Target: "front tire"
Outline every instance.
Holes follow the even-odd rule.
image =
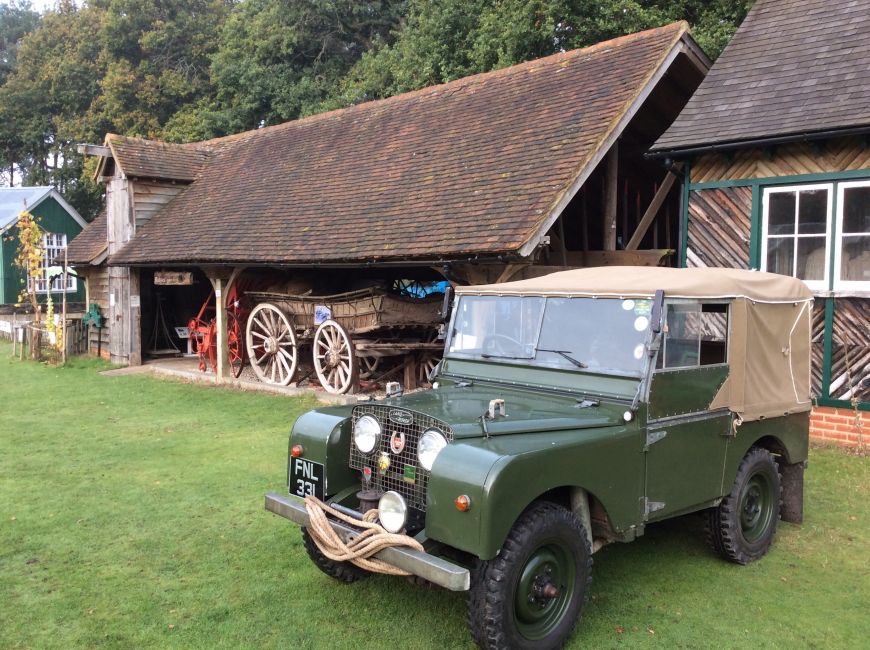
[[[772,454],[765,449],[753,447],[744,458],[739,467],[731,492],[722,501],[719,506],[710,510],[707,530],[709,542],[714,551],[726,560],[743,565],[758,559],[766,554],[774,538],[781,510],[781,480],[776,461]]]
[[[332,560],[324,555],[319,548],[307,529],[304,527],[301,529],[303,541],[306,551],[310,558],[317,568],[327,575],[343,583],[352,583],[368,577],[370,573],[350,562],[341,562]]]
[[[469,624],[472,635],[477,644],[486,650],[516,649],[539,650],[562,647],[578,620],[591,582],[592,555],[587,533],[583,526],[569,510],[552,503],[538,502],[527,509],[514,525],[497,557],[488,561],[478,561],[473,571],[468,604]]]

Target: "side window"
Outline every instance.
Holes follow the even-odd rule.
[[[835,244],[835,267],[834,288],[866,290],[870,288],[870,183],[864,182],[841,183],[839,187],[837,225],[837,238]]]
[[[687,368],[727,363],[728,315],[727,304],[717,303],[673,303],[667,305],[665,327],[662,346],[657,359],[657,369]]]

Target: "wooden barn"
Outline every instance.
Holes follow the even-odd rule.
[[[751,268],[801,277],[816,294],[813,340],[813,385],[818,407],[812,420],[815,434],[846,442],[858,443],[870,424],[865,412],[870,408],[870,38],[870,13],[866,4],[843,0],[758,0],[735,36],[675,122],[654,145],[652,155],[672,163],[685,164],[683,230],[688,233],[681,251],[681,265]]]
[[[114,362],[137,364],[148,354],[160,317],[172,327],[186,322],[212,292],[225,297],[244,281],[265,276],[288,282],[314,278],[321,290],[344,291],[374,280],[466,283],[514,279],[569,267],[611,264],[677,264],[681,191],[675,175],[643,155],[671,123],[705,76],[710,63],[681,22],[450,83],[215,140],[179,145],[108,134],[102,146],[83,145],[82,151],[100,157],[98,176],[107,189],[107,220],[93,224],[96,245],[78,261],[93,267],[89,273],[102,288],[91,287],[92,301],[101,292],[108,310],[110,356]],[[222,335],[221,363],[225,365],[226,335]],[[166,285],[173,273],[184,284]]]
[[[37,294],[44,296],[51,294],[53,300],[59,305],[65,292],[69,303],[81,303],[84,299],[84,290],[74,276],[69,276],[65,287],[61,278],[49,278],[49,267],[62,263],[64,251],[68,245],[88,224],[79,214],[53,187],[47,186],[14,188],[0,188],[0,305],[12,305],[17,303],[24,281],[23,273],[12,265],[18,250],[18,244],[16,224],[22,211],[26,210],[33,214],[44,232],[43,241],[46,252],[41,279],[37,281]]]

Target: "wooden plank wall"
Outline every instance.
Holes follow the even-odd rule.
[[[841,298],[835,298],[834,313],[830,397],[836,399],[849,400],[856,398],[864,402],[870,401],[870,301],[864,298]]]
[[[861,136],[808,143],[794,143],[770,149],[756,149],[740,150],[732,155],[718,154],[706,154],[693,161],[691,168],[691,183],[776,177],[796,175],[870,169],[870,146]]]
[[[136,228],[139,228],[183,190],[187,186],[178,184],[138,181],[134,181],[132,185]]]
[[[824,362],[824,338],[825,316],[825,299],[816,299],[814,302],[812,315],[811,356],[811,394],[815,397],[821,396],[822,392],[822,386]]]
[[[108,271],[105,264],[97,267],[89,267],[85,269],[78,269],[80,274],[86,279],[88,290],[88,308],[91,302],[98,304],[104,319],[104,325],[99,331],[89,325],[88,338],[88,351],[95,354],[99,353],[108,359],[109,353],[109,313]],[[98,347],[98,335],[101,340]]]
[[[751,224],[752,191],[750,187],[726,188],[698,190],[690,192],[689,207],[687,267],[718,267],[749,268],[749,248]]]

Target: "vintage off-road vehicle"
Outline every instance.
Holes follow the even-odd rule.
[[[590,584],[593,553],[608,542],[629,542],[642,534],[649,523],[706,509],[710,545],[723,558],[743,565],[763,556],[770,546],[780,518],[799,523],[803,508],[803,474],[808,448],[811,294],[802,282],[785,276],[739,270],[614,267],[565,271],[534,279],[485,286],[458,287],[446,331],[445,354],[429,391],[307,412],[296,421],[290,437],[289,496],[266,494],[267,509],[301,525],[306,548],[318,569],[346,583],[366,576],[366,568],[401,570],[452,590],[468,592],[469,620],[474,640],[483,648],[550,648],[562,645],[579,617]],[[377,537],[375,568],[344,548],[364,546]]]

